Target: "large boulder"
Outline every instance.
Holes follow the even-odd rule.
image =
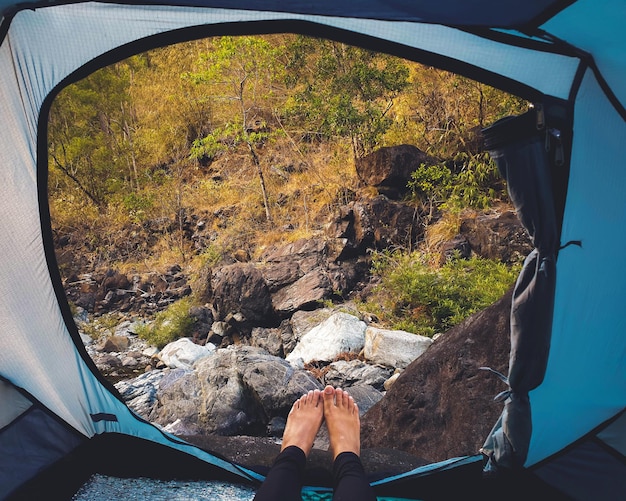
[[[286,317],[298,310],[313,306],[323,299],[330,297],[333,291],[331,282],[323,269],[315,269],[291,284],[282,288],[272,295],[272,303],[274,308],[281,316]]]
[[[255,397],[262,407],[264,415],[269,419],[276,416],[286,417],[295,400],[312,389],[322,389],[321,383],[307,371],[295,369],[286,361],[278,357],[272,356],[262,350],[246,347],[242,347],[238,352],[238,367],[240,371],[242,381]]]
[[[162,362],[171,368],[178,368],[191,369],[196,362],[201,359],[212,354],[216,348],[213,344],[209,343],[202,345],[195,344],[190,338],[181,338],[168,344],[159,352],[158,356]]]
[[[320,239],[300,239],[291,243],[271,247],[261,256],[262,266],[262,273],[271,292],[293,283],[304,276],[323,265],[324,261],[325,243]]]
[[[339,259],[345,251],[347,240],[339,238],[301,239],[295,242],[272,247],[261,256],[260,269],[272,295],[272,305],[282,319],[287,318],[297,311],[317,307],[319,302],[339,294],[343,297],[347,296],[359,282],[365,278],[369,271],[369,266],[365,259],[353,259],[347,262]]]
[[[342,242],[342,246],[336,247],[332,257],[337,261],[342,261],[366,254],[368,249],[383,249],[391,247],[399,247],[410,248],[423,234],[423,227],[414,208],[406,204],[391,200],[385,196],[380,195],[373,198],[350,202],[340,208],[338,214],[331,219],[326,227],[326,235],[330,238]]]
[[[152,370],[144,373],[135,378],[122,380],[116,383],[115,386],[129,408],[145,419],[149,419],[150,415],[157,404],[157,395],[160,382],[169,370]]]
[[[365,340],[366,323],[354,316],[343,312],[336,312],[323,322],[313,328],[302,337],[294,349],[285,359],[291,363],[297,364],[302,363],[309,363],[313,361],[322,361],[331,362],[339,355],[343,353],[359,353],[363,348]]]
[[[506,388],[500,380],[479,367],[487,366],[505,374],[508,370],[511,290],[493,305],[472,316],[437,339],[427,351],[407,367],[379,403],[372,407],[362,420],[362,447],[385,447],[396,448],[434,462],[452,457],[476,454],[501,413],[502,405],[494,402],[493,397]]]
[[[407,192],[407,184],[411,177],[411,173],[419,168],[422,163],[437,163],[434,159],[414,146],[406,144],[381,148],[370,154],[358,159],[355,164],[358,177],[363,184],[376,187],[378,191],[392,198],[398,198]]]
[[[238,327],[249,330],[255,326],[272,326],[276,324],[276,317],[273,307],[269,289],[260,270],[252,264],[237,263],[219,268],[212,274],[211,283],[213,306],[216,313],[216,320],[223,320],[230,315],[241,317]]]
[[[330,364],[326,369],[324,379],[327,384],[345,389],[358,385],[368,385],[380,391],[383,391],[385,382],[391,377],[393,371],[389,368],[378,365],[369,364],[357,359],[348,361],[346,360],[339,360]]]
[[[519,263],[532,251],[533,247],[528,232],[523,226],[513,210],[504,210],[492,212],[468,215],[462,219],[460,227],[461,234],[465,238],[473,252],[481,257],[498,260],[508,264]]]
[[[433,342],[431,338],[399,330],[391,330],[383,329],[372,326],[368,326],[365,333],[364,355],[367,360],[373,363],[403,369],[420,356],[430,347]]]
[[[321,384],[308,372],[294,368],[283,359],[271,355],[262,349],[248,346],[231,346],[218,350],[212,355],[196,362],[193,370],[175,369],[161,379],[157,393],[158,402],[150,414],[153,421],[182,435],[210,434],[225,435],[264,435],[268,424],[275,417],[285,418],[295,400],[311,389],[321,389]]]
[[[199,419],[199,402],[202,395],[202,387],[195,371],[188,369],[179,368],[167,372],[159,381],[157,391],[157,401],[150,413],[149,420],[164,427],[177,422],[179,434],[192,435],[229,426],[228,416],[215,412],[215,421],[208,426]]]

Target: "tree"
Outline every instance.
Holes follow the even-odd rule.
[[[105,210],[108,196],[122,185],[134,190],[137,185],[137,172],[133,141],[135,118],[134,110],[128,94],[129,82],[134,63],[132,59],[103,69],[62,91],[53,104],[49,118],[48,131],[50,186],[52,191],[60,188],[77,190],[85,196],[101,211]]]
[[[303,124],[307,134],[316,134],[322,137],[344,137],[350,139],[354,157],[358,158],[372,152],[392,123],[391,112],[395,99],[408,84],[409,69],[401,59],[328,40],[298,36],[286,51],[289,83],[295,91],[287,109],[292,125]]]
[[[271,106],[273,86],[279,80],[281,71],[277,63],[276,54],[280,49],[273,46],[267,38],[248,36],[244,37],[222,37],[215,40],[212,50],[200,54],[198,71],[185,73],[186,78],[207,89],[206,98],[212,101],[214,107],[223,109],[220,114],[221,120],[215,115],[215,127],[204,137],[195,141],[192,148],[192,156],[196,158],[208,157],[212,158],[222,151],[244,147],[248,152],[260,184],[267,221],[272,222],[269,200],[260,155],[259,149],[273,134],[263,110]]]

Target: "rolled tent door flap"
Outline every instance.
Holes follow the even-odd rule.
[[[526,258],[515,286],[511,304],[510,351],[508,378],[504,378],[509,388],[497,397],[505,402],[503,412],[490,433],[481,450],[488,458],[484,473],[496,473],[500,468],[513,469],[522,467],[526,461],[532,428],[529,392],[541,384],[545,375],[550,345],[556,277],[555,261],[558,248],[558,228],[552,181],[553,167],[564,163],[564,147],[560,130],[550,128],[546,125],[542,107],[537,106],[521,116],[504,118],[483,131],[485,144],[506,183],[510,198],[524,227],[528,230],[534,249]]]

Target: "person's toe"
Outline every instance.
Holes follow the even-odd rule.
[[[328,385],[324,388],[324,390],[322,396],[323,400],[323,404],[325,409],[331,409],[329,408],[335,405],[335,390],[332,386]]]

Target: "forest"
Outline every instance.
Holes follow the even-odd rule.
[[[54,235],[71,235],[89,242],[88,267],[109,266],[126,271],[160,269],[177,262],[192,274],[205,266],[242,249],[253,257],[272,244],[317,236],[323,228],[324,217],[349,200],[373,194],[359,184],[354,162],[381,147],[410,143],[438,161],[422,166],[412,174],[405,203],[415,207],[428,227],[421,245],[372,254],[372,273],[379,273],[388,300],[416,309],[412,302],[430,302],[434,296],[447,294],[423,276],[441,277],[469,295],[468,306],[452,323],[499,297],[514,280],[517,270],[498,263],[474,262],[475,282],[455,283],[463,271],[429,260],[438,243],[457,234],[460,214],[468,210],[480,211],[507,202],[506,188],[480,141],[480,130],[502,117],[527,110],[529,102],[463,77],[394,57],[329,40],[288,34],[262,36],[218,37],[187,42],[142,53],[100,70],[60,91],[53,104],[48,119],[49,199]],[[114,249],[125,230],[154,221],[168,221],[149,255],[138,252],[120,256]],[[182,218],[190,211],[221,215],[213,219],[214,239],[202,249],[192,248],[183,237]],[[401,308],[389,308],[400,313],[388,323],[428,335],[451,324],[422,328],[416,322],[402,322]],[[61,266],[62,275],[78,272]],[[485,288],[493,294],[483,298]]]

